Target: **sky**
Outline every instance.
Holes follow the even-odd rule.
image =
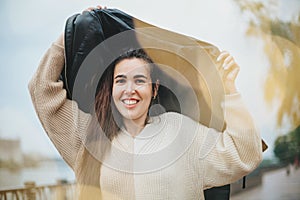
[[[29,81],[36,69],[42,56],[63,30],[66,19],[70,16],[83,10],[88,7],[98,5],[105,5],[111,8],[117,8],[124,11],[133,16],[157,26],[200,39],[213,44],[222,50],[228,50],[242,68],[237,80],[237,85],[264,139],[270,147],[268,151],[264,153],[264,157],[273,157],[272,149],[275,138],[288,130],[288,126],[279,129],[275,126],[276,108],[267,106],[264,100],[262,89],[268,67],[268,61],[263,52],[263,43],[259,39],[245,36],[245,32],[247,28],[247,19],[243,17],[233,0],[187,0],[183,1],[165,0],[153,0],[149,1],[133,0],[122,1],[118,0],[103,1],[87,0],[28,0],[24,1],[14,0],[1,0],[0,5],[0,59],[2,63],[0,67],[0,137],[18,139],[22,141],[22,149],[27,153],[39,153],[51,156],[59,155],[43,130],[34,110],[27,87]],[[300,10],[300,2],[296,0],[288,0],[283,2],[282,0],[279,7],[275,12],[283,19],[287,20],[292,17],[292,14]]]

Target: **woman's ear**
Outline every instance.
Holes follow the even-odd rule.
[[[159,80],[157,79],[155,83],[153,95],[153,99],[155,99],[157,97],[159,88]]]

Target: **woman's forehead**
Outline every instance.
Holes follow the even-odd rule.
[[[140,58],[131,58],[127,59],[127,58],[120,61],[120,62],[116,64],[114,72],[114,75],[122,74],[126,75],[135,74],[142,74],[146,75],[150,74],[150,64]]]

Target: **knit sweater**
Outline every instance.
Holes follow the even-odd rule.
[[[222,133],[202,125],[181,114],[170,112],[152,118],[139,135],[133,139],[123,128],[117,137],[113,139],[110,149],[106,151],[105,156],[97,156],[91,145],[86,143],[86,134],[91,119],[91,115],[80,110],[76,102],[68,99],[62,82],[58,80],[64,64],[64,46],[56,42],[51,46],[42,59],[36,72],[29,84],[29,89],[35,109],[44,129],[64,160],[68,163],[75,173],[80,192],[79,196],[84,199],[204,199],[203,190],[211,187],[224,185],[235,181],[246,175],[256,168],[262,159],[261,140],[259,132],[256,128],[250,115],[242,101],[240,94],[226,95],[223,106],[226,124],[226,130]]]

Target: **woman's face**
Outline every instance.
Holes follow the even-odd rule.
[[[144,125],[145,121],[147,117],[148,109],[153,95],[152,92],[152,83],[150,75],[150,68],[149,64],[142,59],[138,58],[129,58],[121,61],[115,66],[112,92],[113,100],[115,104],[117,109],[123,117],[123,120],[130,120],[139,125]]]

